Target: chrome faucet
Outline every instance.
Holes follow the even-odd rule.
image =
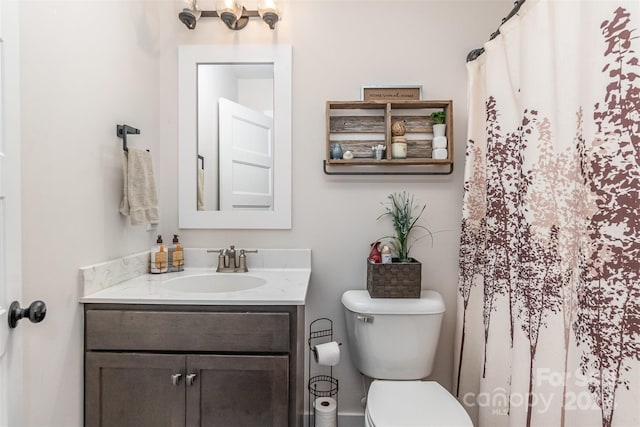
[[[231,246],[227,249],[206,250],[210,253],[219,253],[218,260],[218,264],[216,272],[248,272],[246,257],[246,253],[257,253],[257,250],[249,250],[241,249],[238,257],[236,257],[235,245],[229,245]]]

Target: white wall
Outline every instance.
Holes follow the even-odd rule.
[[[205,170],[204,195],[204,210],[219,210],[219,196],[218,192],[219,182],[216,164],[217,166],[219,160],[218,141],[218,135],[219,129],[218,125],[219,109],[218,101],[221,97],[233,100],[237,99],[237,91],[235,75],[230,68],[211,64],[207,65],[201,64],[197,73],[199,94],[204,95],[198,97],[198,134],[198,154],[204,157]]]
[[[78,301],[80,294],[79,267],[147,249],[151,244],[153,236],[142,227],[131,227],[118,211],[122,190],[122,141],[116,137],[116,124],[126,123],[141,129],[142,134],[130,137],[130,145],[150,149],[160,173],[159,86],[158,52],[162,47],[162,33],[155,20],[156,14],[149,2],[77,1],[27,1],[20,4],[22,95],[23,275],[23,303],[42,298],[48,305],[47,319],[39,325],[23,324],[25,370],[24,425],[67,427],[82,425],[83,335],[82,311]]]
[[[238,80],[238,98],[237,102],[249,108],[263,113],[273,118],[274,101],[273,103],[273,89],[274,83],[273,78],[243,78]]]
[[[466,75],[464,61],[467,52],[485,40],[511,6],[511,1],[334,1],[294,0],[283,3],[283,19],[273,32],[256,20],[237,33],[213,19],[199,21],[196,31],[188,31],[176,18],[182,1],[37,1],[21,2],[23,185],[24,300],[44,299],[50,307],[46,322],[25,332],[25,425],[68,426],[82,425],[82,311],[77,302],[80,294],[78,267],[146,249],[155,239],[144,227],[130,227],[118,212],[122,181],[120,140],[115,137],[115,125],[123,122],[141,128],[142,134],[130,138],[133,145],[151,149],[155,162],[161,196],[161,232],[167,236],[177,231],[187,247],[308,247],[313,249],[313,269],[306,320],[327,315],[335,320],[337,338],[346,343],[340,299],[343,290],[365,287],[365,260],[370,242],[391,230],[388,222],[375,222],[381,211],[380,203],[390,192],[408,190],[429,205],[424,220],[436,233],[433,248],[426,242],[416,246],[411,254],[424,263],[423,284],[444,294],[447,308],[434,377],[448,388],[451,384],[458,241],[465,135]],[[289,231],[177,230],[177,45],[211,43],[292,43],[293,49],[293,229]],[[361,84],[422,84],[427,99],[454,99],[456,168],[452,177],[330,177],[323,175],[325,100],[358,100]],[[360,412],[360,378],[350,363],[346,344],[343,361],[333,372],[340,380],[340,412]]]

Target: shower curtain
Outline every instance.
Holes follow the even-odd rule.
[[[527,0],[517,15],[502,25],[499,36],[485,45],[485,53],[467,65],[469,80],[469,116],[460,253],[459,293],[453,392],[479,426],[640,426],[640,59],[640,2],[602,1]]]

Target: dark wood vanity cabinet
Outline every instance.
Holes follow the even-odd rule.
[[[90,427],[161,426],[186,426],[263,427],[302,426],[303,394],[303,356],[304,306],[173,306],[86,304],[85,309],[85,425]]]
[[[174,387],[170,379],[175,373],[184,371],[184,356],[176,355],[128,353],[87,352],[85,356],[85,426],[143,426],[172,427],[185,425],[186,396],[184,382]]]

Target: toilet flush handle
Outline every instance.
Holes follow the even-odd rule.
[[[365,323],[373,323],[374,319],[374,316],[366,315],[358,315],[357,314],[356,319],[361,321]]]

